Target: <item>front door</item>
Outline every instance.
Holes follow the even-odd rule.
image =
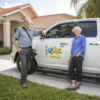
[[[37,48],[37,53],[38,61],[36,61],[40,63],[37,63],[41,66],[50,68],[61,69],[66,69],[67,71],[68,67],[68,61],[70,54],[71,44],[73,39],[72,36],[73,38],[72,30],[74,25],[72,24],[74,23],[67,23],[65,24],[61,24],[56,26],[48,31],[45,39],[41,39],[38,41]]]

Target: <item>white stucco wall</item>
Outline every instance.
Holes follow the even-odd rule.
[[[0,24],[0,40],[3,41],[3,26],[4,25]]]

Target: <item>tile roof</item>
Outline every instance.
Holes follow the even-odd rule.
[[[29,5],[31,4],[23,4],[25,5],[21,5],[9,8],[1,8],[0,6],[0,15],[2,15],[6,13],[8,13],[15,10],[21,9],[21,8]]]
[[[5,8],[0,7],[0,10],[3,10]]]
[[[56,14],[43,16],[39,16],[37,17],[32,19],[34,27],[35,26],[48,26],[52,25],[61,21],[72,19],[76,19],[74,18],[76,17],[68,14],[63,13],[61,14]],[[21,5],[9,8],[4,8],[0,7],[0,15],[3,15],[10,12],[20,9],[26,6],[31,5],[32,4],[23,4],[25,5]]]
[[[38,17],[33,19],[32,22],[33,20],[33,26],[48,26],[52,25],[61,21],[72,19],[76,19],[74,18],[76,17],[68,14],[63,13],[61,14],[56,14],[44,16],[38,16]]]
[[[4,10],[4,8],[0,7],[0,12]]]

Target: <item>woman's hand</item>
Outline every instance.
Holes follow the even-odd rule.
[[[68,60],[68,64],[72,63],[71,62],[72,56],[70,53],[70,56]]]
[[[77,57],[79,57],[81,55],[80,51],[76,56]]]
[[[68,64],[72,63],[71,62],[71,57],[68,61]]]

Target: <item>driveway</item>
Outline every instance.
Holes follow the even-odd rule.
[[[51,74],[49,73],[45,75],[40,72],[35,72],[35,73],[28,76],[28,80],[32,82],[36,82],[42,84],[43,84],[54,87],[62,89],[64,89],[70,85],[69,81],[69,77],[64,75],[59,75]],[[8,60],[4,58],[2,59],[0,59],[0,74],[6,75],[8,76],[12,76],[19,79],[20,78],[20,74],[16,67],[16,65],[11,62],[9,58]],[[90,80],[88,79],[87,81],[85,78],[80,89],[75,92],[78,92],[79,93],[93,95],[100,96],[100,84],[94,80]]]
[[[16,64],[13,64],[10,58],[10,55],[2,55],[4,56],[0,56],[0,71],[6,70],[12,68],[16,67]]]
[[[3,59],[10,60],[10,55],[0,55],[0,59]]]

